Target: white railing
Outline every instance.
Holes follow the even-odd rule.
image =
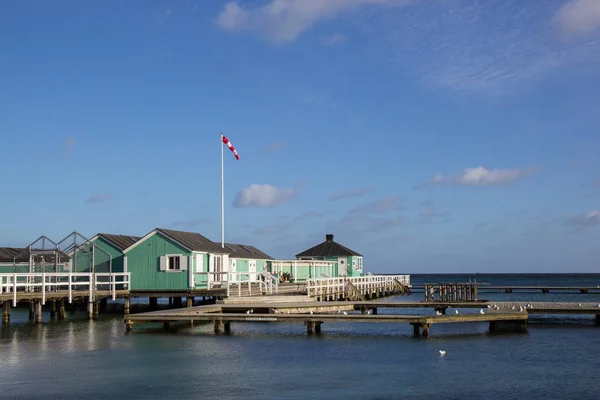
[[[289,272],[292,276],[295,282],[305,282],[312,278],[316,278],[321,274],[325,274],[329,276],[346,275],[346,267],[343,267],[343,270],[339,270],[337,261],[311,260],[274,260],[271,264],[271,273],[280,275],[285,272]]]
[[[259,272],[249,272],[198,272],[194,273],[194,287],[206,288],[210,290],[216,288],[223,288],[227,290],[227,296],[235,295],[237,290],[237,296],[242,296],[242,290],[246,284],[248,290],[248,294],[252,296],[252,284],[259,284],[259,293],[263,294],[270,293],[268,294],[278,293],[279,289],[279,281],[277,277],[267,272],[257,271]],[[205,277],[205,279],[199,280],[196,279],[197,276]]]
[[[97,290],[105,290],[110,291],[113,300],[116,299],[116,290],[128,290],[130,283],[130,273],[16,273],[8,274],[4,273],[0,275],[0,294],[7,293],[12,293],[13,306],[17,306],[17,293],[41,293],[42,304],[46,304],[46,294],[63,290],[68,290],[69,303],[72,303],[73,292],[87,291],[90,299],[94,299],[94,295]]]
[[[410,275],[369,275],[360,277],[320,278],[309,279],[307,282],[307,293],[309,297],[317,297],[323,299],[336,299],[340,296],[347,298],[352,291],[347,282],[352,283],[357,290],[362,294],[369,294],[377,292],[385,288],[393,288],[396,282],[406,286],[410,286]]]

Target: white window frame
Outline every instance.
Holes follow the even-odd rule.
[[[166,262],[166,270],[163,271],[166,273],[181,273],[187,271],[188,267],[187,262],[188,261],[187,256],[180,254],[166,254],[164,255]],[[170,262],[173,257],[177,257],[179,260],[179,268],[177,269],[171,269],[170,266]],[[185,265],[185,266],[186,267],[182,268],[181,267]]]

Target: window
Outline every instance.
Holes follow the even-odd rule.
[[[177,271],[181,270],[181,256],[169,256],[167,260],[167,269],[169,270],[173,270]]]

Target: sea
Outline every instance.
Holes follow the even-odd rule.
[[[184,325],[165,333],[161,327],[136,325],[133,333],[126,333],[122,315],[107,314],[89,322],[85,312],[70,314],[66,321],[51,321],[46,312],[42,325],[29,322],[26,309],[15,309],[10,323],[0,328],[0,399],[183,399],[399,399],[416,398],[445,399],[600,399],[600,327],[596,327],[593,316],[553,316],[532,319],[527,333],[489,333],[487,323],[440,324],[433,326],[428,338],[415,338],[409,324],[355,323],[323,324],[321,334],[307,335],[303,324],[232,323],[232,333],[215,335],[211,324]],[[476,281],[484,285],[600,286],[600,274],[411,274],[412,284]],[[480,293],[479,298],[500,301],[555,301],[600,302],[600,294],[560,293],[499,293]],[[387,299],[393,301],[422,301],[424,292],[415,291],[410,296],[397,296]],[[434,310],[399,310],[398,313],[434,314]]]

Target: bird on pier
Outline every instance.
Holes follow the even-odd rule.
[[[459,311],[457,310],[455,310],[455,314],[459,314]]]
[[[348,315],[348,314],[345,310],[343,313],[345,316]]]
[[[311,309],[310,314],[313,315],[313,311]]]
[[[438,310],[436,310],[436,314],[437,316],[441,316],[443,314]]]
[[[480,309],[480,314],[485,314],[485,311],[482,309]]]
[[[370,310],[367,310],[367,314],[370,315],[372,314],[372,309],[368,309]]]
[[[440,356],[443,356],[441,357],[445,356],[446,352],[445,350],[439,350]]]

